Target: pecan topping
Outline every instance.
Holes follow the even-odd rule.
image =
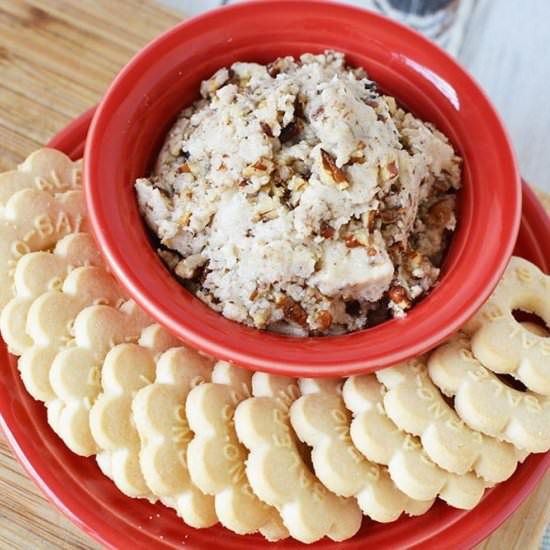
[[[285,143],[294,139],[297,138],[303,129],[303,125],[300,120],[296,120],[291,122],[286,126],[282,128],[279,136],[280,143]]]
[[[387,224],[395,222],[398,219],[399,215],[405,212],[405,208],[398,208],[396,209],[390,209],[380,212],[380,217],[383,222]]]
[[[315,119],[324,114],[324,106],[321,105],[321,106],[316,109],[311,115],[312,118]]]
[[[298,96],[296,96],[294,104],[294,113],[295,117],[304,118],[305,118],[304,112],[303,105]]]
[[[396,179],[399,175],[399,168],[397,162],[393,160],[386,164],[379,165],[379,176],[381,183],[391,182]]]
[[[269,75],[273,78],[275,78],[281,71],[280,61],[278,58],[277,60],[267,65],[267,71]]]
[[[332,317],[331,313],[327,310],[320,310],[316,316],[316,320],[320,331],[325,331],[331,326],[332,322]]]
[[[432,205],[429,210],[427,220],[429,224],[439,227],[446,227],[451,221],[454,214],[455,202],[453,197],[445,197]]]
[[[399,285],[395,285],[389,289],[388,294],[390,300],[399,305],[404,309],[408,309],[411,305],[411,302],[408,296],[406,289]]]
[[[191,173],[191,170],[188,164],[187,163],[183,163],[185,164],[180,165],[178,169],[179,172],[182,173]]]
[[[347,183],[346,177],[344,173],[336,164],[333,158],[328,152],[321,148],[321,155],[323,167],[327,172],[329,172],[332,178],[335,182],[340,184]]]
[[[377,217],[377,212],[373,210],[372,210],[368,213],[367,224],[367,228],[369,232],[370,232],[374,231]]]
[[[393,177],[397,177],[395,176],[399,175],[399,170],[396,162],[395,161],[391,161],[386,167],[388,171],[391,175]]]
[[[335,232],[335,229],[327,223],[325,222],[321,222],[320,229],[320,235],[326,239],[330,239],[334,236]]]
[[[288,320],[296,323],[302,326],[307,326],[307,314],[305,310],[296,302],[287,296],[283,296],[278,304],[283,310],[284,317]]]
[[[267,123],[262,121],[261,123],[260,121],[260,125],[262,129],[262,130],[269,138],[273,138],[274,137],[270,125]]]
[[[355,248],[364,245],[353,235],[349,235],[344,238],[346,245],[346,247],[351,248]]]

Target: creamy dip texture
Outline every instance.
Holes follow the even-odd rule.
[[[394,316],[400,317],[435,285],[439,275],[439,266],[456,223],[455,194],[461,179],[461,161],[443,134],[398,106],[394,98],[382,94],[362,69],[348,68],[343,53],[329,52],[322,54],[280,58],[270,64],[238,63],[218,71],[201,85],[201,98],[182,112],[167,138],[152,175],[135,182],[141,212],[161,243],[159,254],[182,282],[204,302],[230,319],[260,328],[300,335],[340,334],[370,326]]]

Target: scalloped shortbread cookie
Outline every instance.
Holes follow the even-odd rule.
[[[12,276],[18,260],[29,252],[51,248],[64,235],[76,232],[86,227],[84,199],[81,190],[81,161],[73,162],[61,152],[51,149],[41,149],[31,154],[17,169],[0,174],[0,311],[12,296]]]
[[[41,295],[33,302],[28,311],[26,329],[34,344],[43,347],[55,347],[59,348],[70,343],[73,338],[73,325],[75,317],[85,308],[92,305],[111,305],[119,308],[126,299],[126,295],[111,274],[101,267],[90,266],[76,268],[66,277],[61,290],[51,290]]]
[[[76,268],[69,273],[63,283],[63,291],[50,290],[41,295],[32,302],[27,314],[26,331],[34,344],[26,349],[19,360],[18,365],[26,389],[35,399],[48,402],[56,398],[49,381],[51,362],[58,351],[69,345],[74,345],[74,319],[86,306],[94,303],[105,304],[121,304],[124,294],[112,276],[104,268],[90,266]]]
[[[431,354],[428,363],[430,377],[445,395],[454,396],[454,404],[456,412],[471,428],[493,437],[510,442],[519,449],[530,452],[545,452],[550,449],[550,398],[537,395],[530,391],[522,392],[509,387],[475,358],[472,352],[469,339],[463,335],[440,347]]]
[[[42,251],[33,252],[25,255],[17,263],[14,274],[14,291],[15,295],[6,305],[2,311],[0,318],[0,328],[2,332],[2,336],[11,353],[20,355],[32,346],[33,341],[26,331],[26,327],[28,312],[34,300],[42,294],[52,290],[62,290],[63,284],[69,273],[79,266],[102,266],[102,259],[91,235],[84,233],[76,233],[67,236],[60,240],[52,252]]]
[[[352,443],[349,431],[352,419],[338,390],[342,383],[343,379],[334,379],[334,384],[326,383],[318,384],[313,379],[300,379],[300,388],[303,395],[294,402],[290,409],[290,416],[293,428],[300,439],[312,447],[311,458],[316,475],[325,486],[339,496],[355,497],[363,513],[378,522],[390,522],[395,520],[404,512],[414,516],[425,512],[431,507],[433,499],[425,502],[413,501],[398,489],[391,479],[386,469],[366,459]]]
[[[139,457],[141,445],[138,433],[132,420],[131,409],[132,400],[140,389],[153,383],[156,369],[156,360],[161,353],[170,348],[178,345],[178,341],[158,325],[151,325],[144,330],[138,344],[125,343],[117,345],[109,351],[105,358],[101,371],[101,382],[102,392],[97,398],[90,411],[90,427],[92,435],[98,447],[97,459],[102,470],[108,472],[119,489],[125,494],[132,497],[145,497],[153,499],[153,495],[147,486],[140,468]]]
[[[417,438],[399,430],[386,414],[383,404],[384,389],[373,374],[348,378],[343,387],[343,395],[346,406],[352,411],[354,416],[350,431],[352,440],[356,447],[370,460],[387,466],[391,477],[399,489],[412,498],[419,500],[428,500],[437,496],[455,508],[470,509],[477,504],[483,495],[485,484],[472,473],[461,475],[452,474],[440,468],[429,459]]]
[[[79,313],[74,322],[74,340],[71,346],[65,347],[55,356],[48,374],[50,382],[55,398],[46,403],[48,410],[48,418],[52,426],[72,451],[83,456],[89,456],[97,452],[97,446],[91,434],[89,424],[89,412],[101,389],[101,370],[104,358],[110,350],[118,344],[136,342],[145,328],[154,323],[133,301],[129,300],[118,309],[104,305],[89,306]]]
[[[132,404],[133,419],[141,440],[140,464],[148,489],[166,505],[175,509],[184,522],[195,528],[211,527],[218,521],[215,511],[213,497],[205,494],[192,484],[187,465],[187,446],[192,437],[185,411],[186,398],[191,389],[210,380],[213,360],[194,351],[181,346],[170,349],[163,353],[157,362],[155,381],[137,392]]]
[[[289,407],[299,396],[299,389],[294,379],[256,373],[253,379],[254,397],[240,403],[235,414],[235,425],[239,438],[250,451],[246,465],[246,472],[253,491],[265,502],[277,508],[291,536],[305,543],[314,542],[326,536],[336,541],[344,540],[353,536],[361,526],[362,514],[355,500],[338,497],[324,486],[312,472],[301,454],[297,438],[292,428],[288,411]]]
[[[63,153],[55,149],[43,148],[32,153],[14,170],[8,171],[0,174],[0,214],[11,196],[24,189],[33,188],[55,194],[82,188],[82,160],[73,162]]]
[[[69,234],[87,230],[87,222],[85,216],[85,203],[82,191],[69,191],[55,195],[33,188],[28,188],[17,192],[7,200],[0,217],[0,310],[13,296],[13,277],[18,260],[30,252],[49,249],[53,247],[60,239]]]
[[[36,346],[22,356],[23,362],[27,369],[26,376],[30,379],[32,388],[43,385],[43,379],[49,377],[53,397],[45,402],[48,409],[48,422],[73,452],[82,456],[89,456],[97,452],[97,446],[90,432],[89,419],[89,412],[101,389],[101,368],[105,357],[109,350],[118,344],[128,342],[136,342],[145,328],[153,323],[150,318],[137,307],[131,300],[121,306],[120,310],[106,305],[91,306],[84,309],[77,316],[74,323],[74,343],[58,352],[51,363],[42,361],[40,352],[35,354]],[[51,348],[43,348],[49,358]],[[31,357],[27,361],[27,353]]]
[[[187,397],[186,412],[190,428],[195,433],[187,449],[187,462],[191,479],[196,486],[206,493],[214,496],[216,513],[222,525],[239,534],[253,533],[258,531],[271,540],[277,540],[289,536],[276,509],[263,503],[254,494],[246,477],[245,468],[247,457],[247,450],[237,439],[233,422],[235,407],[250,395],[252,372],[222,362],[218,362],[214,368],[211,382],[193,388]]]
[[[409,362],[376,372],[377,379],[388,389],[384,397],[384,408],[389,418],[401,429],[420,438],[427,455],[438,465],[448,471],[458,474],[464,474],[472,470],[489,483],[496,483],[508,479],[516,469],[518,458],[517,451],[513,446],[482,434],[466,426],[453,409],[445,400],[438,389],[429,378],[424,360],[411,360]]]
[[[472,350],[476,358],[487,368],[497,373],[507,373],[519,380],[529,389],[537,393],[550,396],[550,338],[546,335],[536,334],[517,321],[513,315],[514,310],[521,310],[539,315],[550,326],[550,299],[545,297],[550,295],[550,277],[546,275],[537,267],[523,258],[512,257],[502,278],[491,297],[479,312],[465,327],[465,331],[472,336]]]

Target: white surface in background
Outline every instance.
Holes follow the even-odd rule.
[[[550,193],[550,0],[475,0],[473,9],[469,10],[462,45],[458,50],[458,58],[487,92],[501,116],[511,136],[518,157],[520,169],[525,178]],[[160,0],[164,3],[191,15],[197,14],[221,4],[220,0]],[[371,0],[348,0],[349,3],[369,7]],[[467,3],[471,0],[461,0]]]
[[[515,146],[521,172],[528,181],[550,192],[550,2],[546,0],[478,0],[467,30],[459,58],[486,91],[503,119]]]

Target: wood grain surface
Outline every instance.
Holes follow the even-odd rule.
[[[72,119],[96,103],[121,66],[146,42],[181,19],[182,15],[147,0],[0,0],[0,171],[12,168],[33,150],[42,145]],[[97,549],[98,545],[69,522],[45,499],[23,472],[0,436],[0,550],[52,549]],[[550,520],[550,506],[547,495],[550,491],[550,473],[539,488],[517,512],[479,548],[489,550],[538,548],[544,527]]]

